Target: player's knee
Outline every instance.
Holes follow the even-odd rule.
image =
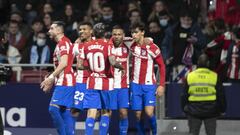
[[[49,106],[48,110],[50,114],[54,115],[54,114],[58,113],[59,109],[57,106]]]
[[[120,117],[121,119],[129,117],[128,116],[127,110],[120,110]]]
[[[150,112],[145,112],[148,117],[152,117],[154,114],[154,112],[148,111]]]
[[[135,115],[136,115],[136,119],[139,121],[141,118],[141,112],[139,112],[137,111]]]

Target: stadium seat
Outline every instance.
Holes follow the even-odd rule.
[[[22,70],[21,75],[21,82],[26,83],[41,83],[44,79],[44,77],[49,73],[45,70]]]

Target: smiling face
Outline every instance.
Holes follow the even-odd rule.
[[[91,27],[87,25],[80,25],[79,28],[79,32],[78,30],[80,38],[82,42],[86,41],[90,39],[92,35],[92,31],[93,32]]]
[[[113,29],[112,32],[112,37],[115,48],[116,47],[120,46],[120,45],[123,41],[124,36],[124,32],[123,29]]]

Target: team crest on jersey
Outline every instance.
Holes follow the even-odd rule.
[[[141,50],[141,55],[145,56],[147,54],[146,50]]]

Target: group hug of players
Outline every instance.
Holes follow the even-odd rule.
[[[99,135],[107,135],[111,116],[111,110],[119,110],[120,117],[119,126],[120,135],[126,135],[128,130],[128,109],[134,110],[137,120],[135,126],[139,135],[145,134],[143,122],[141,120],[142,111],[144,111],[149,120],[151,131],[153,135],[157,135],[157,124],[154,110],[156,103],[156,96],[161,96],[164,94],[165,78],[165,67],[160,50],[150,39],[144,37],[144,24],[136,24],[131,26],[131,31],[132,37],[128,38],[124,37],[124,30],[118,25],[114,26],[112,30],[112,37],[108,40],[104,38],[105,32],[105,26],[101,22],[93,26],[87,22],[79,24],[79,36],[74,45],[64,34],[64,23],[60,21],[55,21],[51,26],[48,32],[51,39],[55,40],[57,43],[53,56],[53,60],[55,68],[53,72],[40,84],[44,92],[49,92],[54,84],[55,85],[51,101],[50,100],[49,111],[59,135],[75,135],[75,119],[82,110],[87,110],[87,117],[85,121],[85,135],[94,135],[94,126],[99,113],[100,114]],[[154,64],[158,65],[160,76],[159,87],[157,84],[154,69]],[[75,58],[77,62],[76,70],[76,74],[71,66]],[[128,70],[131,63],[131,72]]]

